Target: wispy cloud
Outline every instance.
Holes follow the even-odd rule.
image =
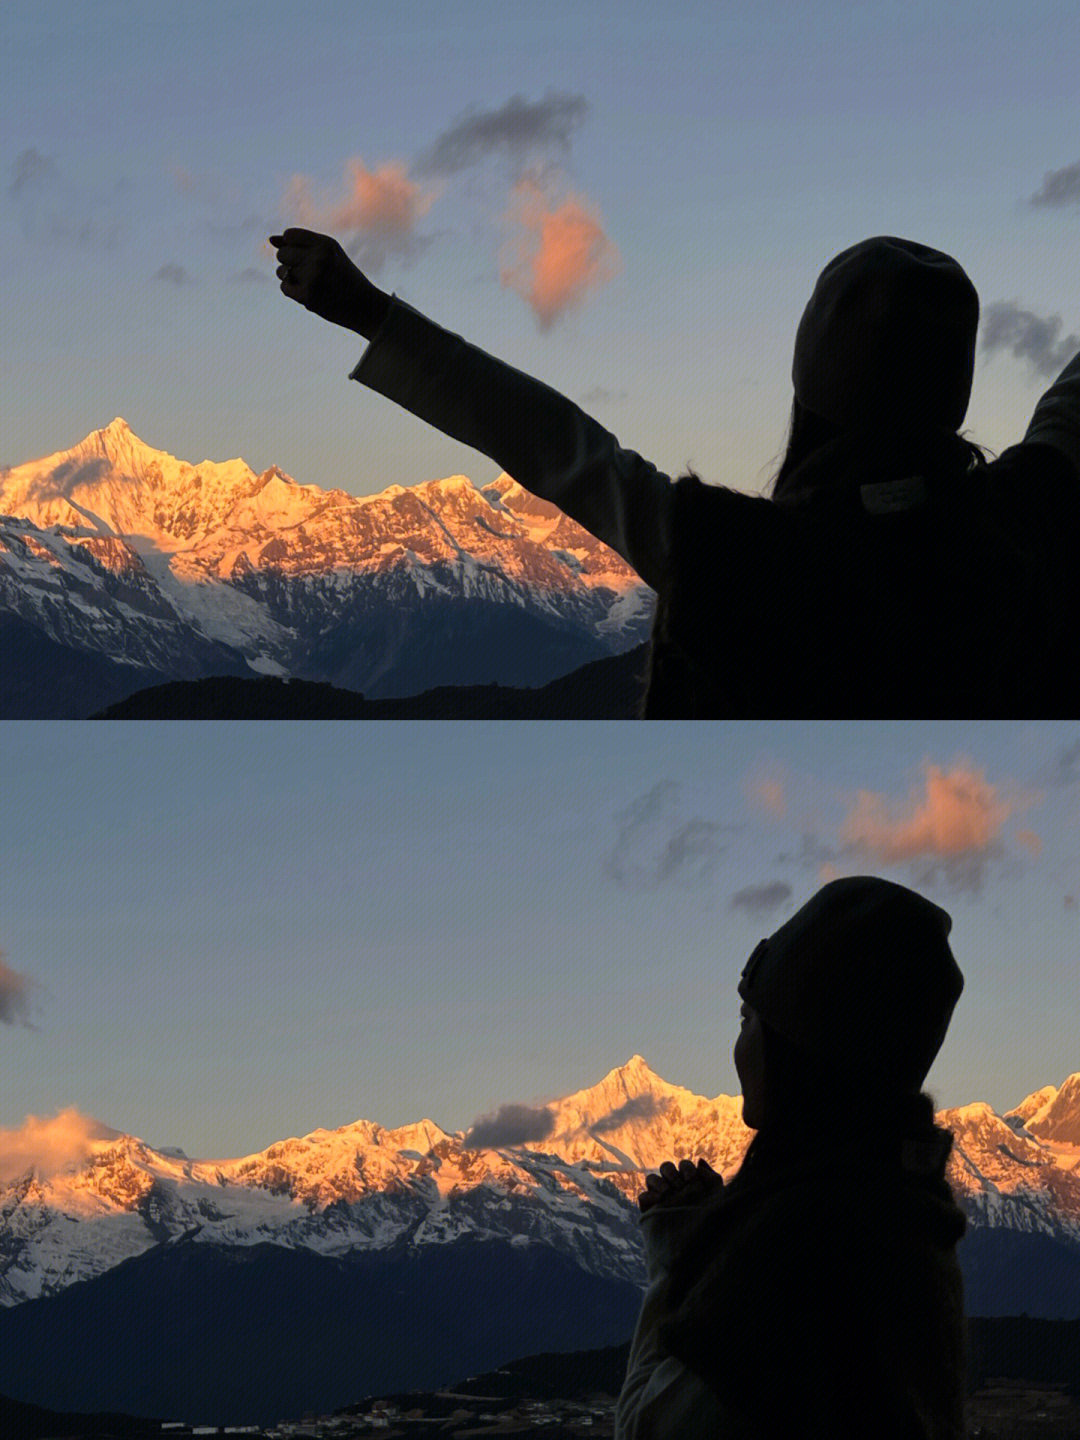
[[[20,973],[9,967],[0,954],[0,1022],[9,1025],[21,1025],[27,1028],[35,1028],[30,1019],[30,1005],[33,992],[38,988],[35,982],[27,975]]]
[[[595,385],[579,397],[579,402],[582,406],[586,406],[617,402],[627,398],[628,390],[622,389],[613,391],[601,385]]]
[[[860,790],[841,830],[843,840],[890,862],[926,853],[948,855],[986,848],[998,838],[1002,827],[1014,809],[1013,803],[1001,796],[998,787],[987,781],[983,771],[956,767],[949,771],[928,763],[921,788],[900,803],[873,791]]]
[[[720,842],[723,830],[734,828],[697,816],[685,816],[680,806],[678,784],[669,780],[661,780],[615,815],[616,838],[604,862],[605,873],[622,887],[632,889],[650,888],[669,882],[693,885],[701,884],[711,878],[726,847]]]
[[[32,243],[114,251],[131,229],[127,198],[133,187],[125,177],[117,180],[111,189],[102,194],[94,194],[72,182],[56,160],[31,147],[20,152],[10,167],[7,194],[10,211],[22,230],[24,238]]]
[[[793,892],[791,885],[782,881],[772,881],[742,888],[734,893],[730,901],[732,910],[742,910],[751,915],[767,915],[791,899]]]
[[[29,1115],[22,1126],[14,1129],[0,1130],[0,1184],[19,1177],[32,1167],[42,1180],[68,1166],[81,1164],[91,1154],[92,1142],[116,1138],[120,1133],[81,1113],[72,1106],[51,1117],[45,1118]]]
[[[601,1117],[589,1127],[591,1133],[597,1135],[610,1132],[633,1120],[648,1120],[660,1115],[667,1109],[670,1102],[650,1094],[644,1094],[630,1098],[620,1106]]]
[[[776,858],[776,864],[790,864],[802,869],[820,869],[835,862],[839,857],[839,852],[834,846],[827,844],[820,834],[814,831],[803,831],[800,835],[798,848],[780,853]]]
[[[1012,830],[1009,824],[1045,798],[1044,792],[1026,789],[1009,780],[993,782],[970,761],[961,759],[947,766],[924,762],[919,778],[902,797],[864,789],[840,798],[842,813],[835,823],[801,831],[798,844],[778,854],[774,863],[814,871],[820,883],[843,875],[863,872],[869,867],[902,867],[908,884],[952,891],[981,892],[989,872],[1016,872],[1019,849],[1037,861],[1042,855],[1042,838],[1030,825]],[[811,807],[820,815],[822,806],[820,796]],[[757,887],[750,887],[749,898],[752,905]]]
[[[1035,375],[1054,378],[1080,348],[1080,336],[1074,333],[1061,336],[1063,323],[1060,316],[1043,317],[1022,306],[1017,299],[992,303],[983,307],[980,319],[980,348],[987,355],[1004,350],[1030,363]],[[1021,203],[1021,208],[1062,208],[1080,204],[1080,161],[1045,173],[1041,188]]]
[[[519,172],[532,159],[556,149],[565,156],[569,155],[571,134],[583,123],[589,108],[584,96],[549,90],[541,101],[530,102],[518,93],[499,107],[486,110],[471,108],[438,135],[430,147],[419,156],[413,172],[420,176],[451,175],[481,163],[492,153],[503,153]]]
[[[1032,207],[1080,205],[1080,160],[1059,169],[1045,172],[1041,189],[1030,197],[1029,203]]]
[[[1022,307],[1017,300],[989,304],[983,311],[980,323],[981,336],[980,347],[986,353],[1008,349],[1016,358],[1028,360],[1036,374],[1054,378],[1080,348],[1080,335],[1072,333],[1058,340],[1063,323],[1059,315],[1046,319]]]
[[[193,283],[193,279],[187,270],[180,264],[176,262],[166,262],[155,272],[153,279],[173,284],[178,287],[188,284]]]
[[[519,1145],[544,1139],[552,1132],[555,1122],[554,1114],[545,1107],[533,1107],[517,1104],[507,1104],[500,1107],[494,1116],[481,1117],[470,1127],[463,1142],[464,1148],[498,1148]]]

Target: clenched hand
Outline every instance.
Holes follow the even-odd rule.
[[[350,259],[341,246],[333,237],[299,228],[288,228],[281,234],[268,237],[277,251],[279,263],[276,273],[281,281],[280,288],[283,294],[328,321],[367,335],[381,317],[380,302],[387,299]]]

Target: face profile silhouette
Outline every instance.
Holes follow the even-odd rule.
[[[734,1046],[733,1059],[742,1089],[742,1121],[751,1129],[760,1130],[766,1122],[765,1060],[762,1025],[756,1011],[744,1002],[741,1008],[742,1025]]]

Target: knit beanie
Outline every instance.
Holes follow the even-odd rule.
[[[737,991],[764,1023],[819,1065],[836,1072],[851,1065],[867,1085],[884,1092],[918,1090],[940,1048],[964,982],[947,941],[952,918],[940,907],[904,886],[875,877],[840,878],[825,885],[769,938],[759,942],[743,971]]]
[[[796,399],[805,408],[845,429],[903,423],[907,429],[958,431],[966,413],[972,385],[979,310],[978,294],[963,268],[949,255],[911,240],[880,235],[863,241],[834,256],[821,273],[797,329],[792,374]]]

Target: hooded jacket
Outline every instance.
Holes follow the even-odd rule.
[[[749,1440],[791,1434],[827,1437],[881,1436],[893,1440],[963,1440],[968,1353],[962,1279],[954,1249],[967,1225],[943,1175],[952,1136],[931,1126],[920,1136],[883,1146],[818,1136],[818,1152],[793,1136],[758,1134],[738,1173],[716,1198],[696,1207],[655,1204],[641,1219],[647,1252],[649,1285],[633,1340],[616,1419],[616,1440]]]
[[[439,326],[395,296],[350,376],[502,466],[521,486],[553,503],[622,556],[661,598],[653,633],[651,681],[643,713],[649,718],[999,716],[1071,714],[1071,672],[1080,607],[1071,554],[1080,517],[1080,354],[1040,399],[1023,440],[969,480],[946,488],[881,484],[869,467],[865,482],[838,493],[811,485],[808,503],[790,504],[684,477],[674,482],[555,390]]]

